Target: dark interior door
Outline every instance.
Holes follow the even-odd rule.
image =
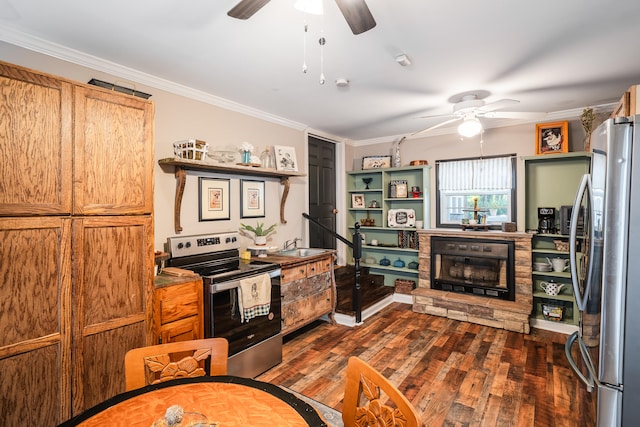
[[[310,135],[308,139],[309,191],[309,216],[330,229],[335,233],[336,229],[336,187],[335,164],[335,144]],[[310,221],[309,222],[310,247],[336,249],[336,238],[325,230]]]

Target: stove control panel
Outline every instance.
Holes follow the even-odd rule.
[[[232,249],[239,249],[239,232],[226,232],[224,233],[218,233],[202,235],[182,236],[172,237],[168,238],[168,249],[172,257],[181,257],[215,252]]]

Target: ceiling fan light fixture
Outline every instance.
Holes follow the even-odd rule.
[[[458,127],[458,132],[461,136],[466,137],[472,137],[478,135],[482,130],[482,125],[479,120],[475,117],[469,117],[464,119],[464,120]]]
[[[323,4],[322,0],[296,0],[294,4],[294,8],[305,13],[315,15],[323,15]]]

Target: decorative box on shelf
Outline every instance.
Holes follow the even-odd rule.
[[[396,279],[395,282],[395,292],[397,293],[406,294],[410,294],[412,290],[414,290],[416,286],[416,282],[412,280],[402,279]]]

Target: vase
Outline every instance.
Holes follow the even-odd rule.
[[[242,151],[242,163],[247,163],[245,164],[251,163],[251,152],[249,151]]]
[[[586,152],[590,152],[591,150],[590,143],[591,145],[591,135],[592,134],[588,133],[585,138],[584,141],[584,151]]]
[[[266,244],[266,236],[255,236],[255,237],[254,241],[256,245],[261,246],[267,245]]]

